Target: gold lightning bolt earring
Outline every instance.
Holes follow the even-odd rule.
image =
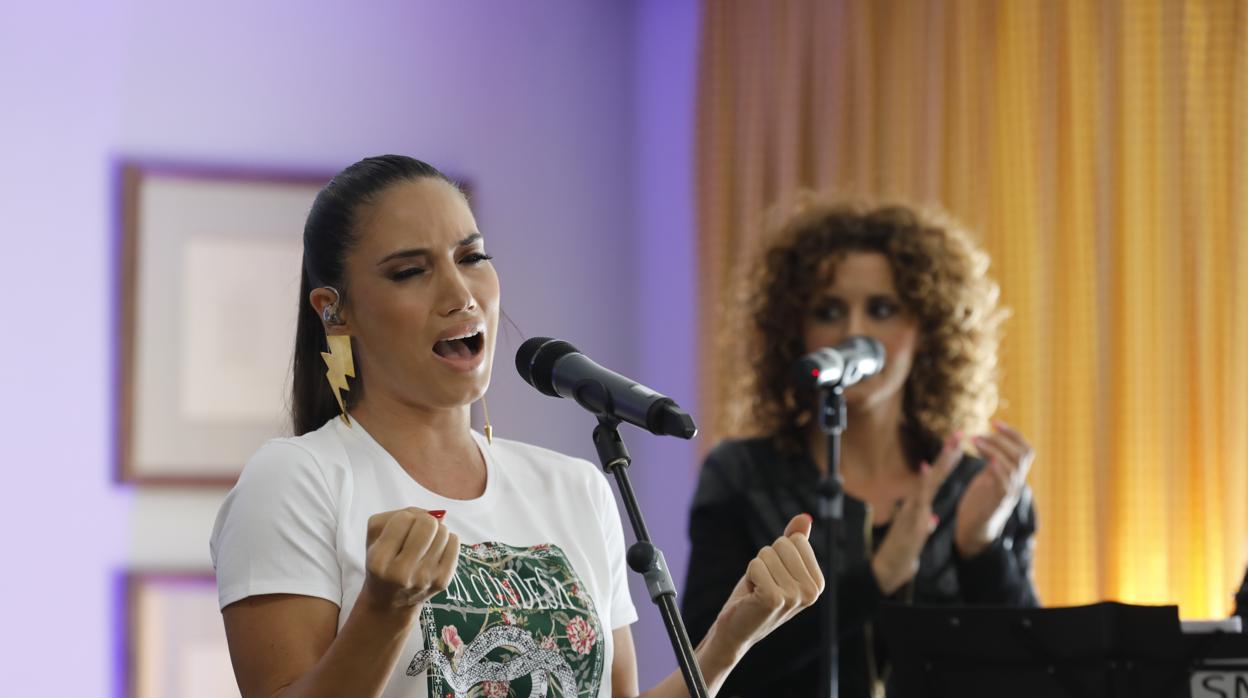
[[[355,372],[350,335],[326,334],[326,340],[329,352],[322,352],[321,355],[327,366],[326,376],[341,411],[341,418],[345,424],[351,425],[342,392],[350,389],[347,381],[347,377],[355,377]],[[322,318],[326,325],[339,325],[343,322],[338,314],[338,303],[336,302],[324,308]]]
[[[323,352],[321,354],[327,366],[326,376],[340,408],[341,418],[345,424],[350,425],[351,421],[348,415],[342,391],[349,390],[347,377],[354,377],[355,373],[351,345],[351,339],[349,335],[326,335],[329,353]]]

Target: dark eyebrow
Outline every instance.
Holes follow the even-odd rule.
[[[427,256],[430,251],[426,248],[413,248],[396,251],[389,254],[382,258],[377,264],[379,266],[394,259],[415,257],[420,256]],[[457,248],[467,246],[481,239],[482,235],[478,232],[471,234],[459,241],[453,246]]]

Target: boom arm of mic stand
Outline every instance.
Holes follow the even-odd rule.
[[[661,551],[652,543],[627,473],[631,458],[618,432],[619,420],[605,415],[598,415],[599,424],[593,432],[593,438],[602,467],[615,477],[637,541],[628,549],[627,558],[630,567],[644,577],[653,602],[658,605],[671,641],[691,698],[709,698],[709,693],[676,603],[676,589]]]

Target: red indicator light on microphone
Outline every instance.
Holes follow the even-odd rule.
[[[820,373],[820,369],[816,368],[812,368],[811,373],[812,377],[819,377]]]

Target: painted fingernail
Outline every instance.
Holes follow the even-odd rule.
[[[442,520],[446,514],[446,510],[431,510],[427,512],[427,513],[435,518],[435,519]]]

